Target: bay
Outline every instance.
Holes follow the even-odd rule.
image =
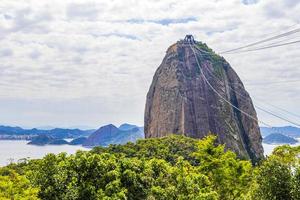
[[[269,144],[263,143],[264,152],[264,156],[265,154],[266,156],[271,154],[274,149],[278,146],[284,145],[282,144]],[[300,145],[300,142],[297,143],[289,146],[294,146],[292,147],[298,146]],[[299,141],[300,141],[300,138],[296,139]]]
[[[91,150],[80,145],[46,145],[42,146],[32,145],[27,145],[28,141],[24,140],[0,140],[0,166],[4,166],[12,162],[16,162],[20,159],[25,158],[33,159],[40,158],[44,157],[46,154],[51,153],[57,154],[63,152],[65,152],[69,154],[73,154],[74,153],[78,150]]]
[[[86,151],[90,150],[90,148],[86,148],[79,145],[49,145],[41,146],[31,145],[27,145],[28,141],[22,140],[0,140],[0,166],[4,166],[12,162],[16,162],[20,159],[25,158],[32,159],[41,158],[45,156],[46,154],[51,153],[57,154],[63,152],[65,152],[69,154],[73,154],[74,153],[78,150],[82,150]],[[275,147],[279,146],[281,145],[275,144],[267,144],[263,143],[264,153],[266,155],[270,155]],[[290,146],[296,146],[300,145],[300,141],[299,143]]]

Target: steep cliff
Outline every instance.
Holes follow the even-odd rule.
[[[162,137],[171,134],[181,134],[195,138],[202,138],[210,133],[218,135],[218,142],[224,144],[228,148],[233,150],[241,157],[249,158],[255,161],[263,156],[262,140],[257,120],[256,112],[253,106],[252,101],[248,93],[245,89],[240,79],[236,73],[225,59],[216,54],[204,44],[200,42],[196,42],[191,47],[187,42],[179,41],[168,48],[166,55],[161,64],[155,73],[153,80],[147,95],[144,121],[145,125],[144,129],[146,138],[157,137]]]

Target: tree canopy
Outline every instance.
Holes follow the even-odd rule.
[[[216,137],[211,135],[201,140],[189,138],[182,136],[173,135],[168,137],[140,140],[135,143],[128,143],[124,145],[112,145],[106,148],[98,146],[90,151],[79,151],[71,156],[63,153],[57,155],[49,154],[42,159],[32,160],[27,160],[23,162],[5,167],[0,170],[0,199],[25,199],[70,200],[103,199],[107,200],[120,199],[138,200],[142,199],[153,200],[171,200],[176,199],[185,200],[218,200],[255,199],[268,200],[273,199],[296,200],[300,199],[300,174],[299,163],[300,147],[283,146],[276,148],[272,155],[263,160],[258,166],[253,166],[250,161],[240,159],[231,150],[226,150],[224,145],[215,145]]]

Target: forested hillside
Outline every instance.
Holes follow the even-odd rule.
[[[45,199],[49,200],[60,199],[92,199],[154,199],[186,199],[209,200],[258,199],[262,200],[277,199],[293,200],[300,199],[300,161],[299,157],[300,147],[283,146],[276,148],[272,155],[253,165],[250,161],[239,159],[232,151],[224,151],[224,146],[215,144],[216,136],[209,136],[201,140],[197,140],[181,136],[168,136],[170,137],[140,140],[136,144],[130,143],[123,145],[112,145],[107,148],[99,147],[95,148],[89,152],[80,151],[73,155],[67,155],[63,153],[58,155],[50,154],[39,160],[27,160],[0,169],[0,199]]]

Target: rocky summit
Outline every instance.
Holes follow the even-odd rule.
[[[172,134],[179,134],[195,138],[202,138],[209,134],[216,134],[218,137],[218,142],[237,153],[241,158],[249,158],[255,161],[263,157],[262,137],[261,136],[256,113],[251,99],[242,82],[236,73],[227,61],[222,57],[218,55],[205,44],[197,41],[187,41],[181,40],[169,47],[161,64],[155,73],[152,83],[148,92],[147,97],[144,120],[145,125],[144,129],[146,138],[163,137]]]

